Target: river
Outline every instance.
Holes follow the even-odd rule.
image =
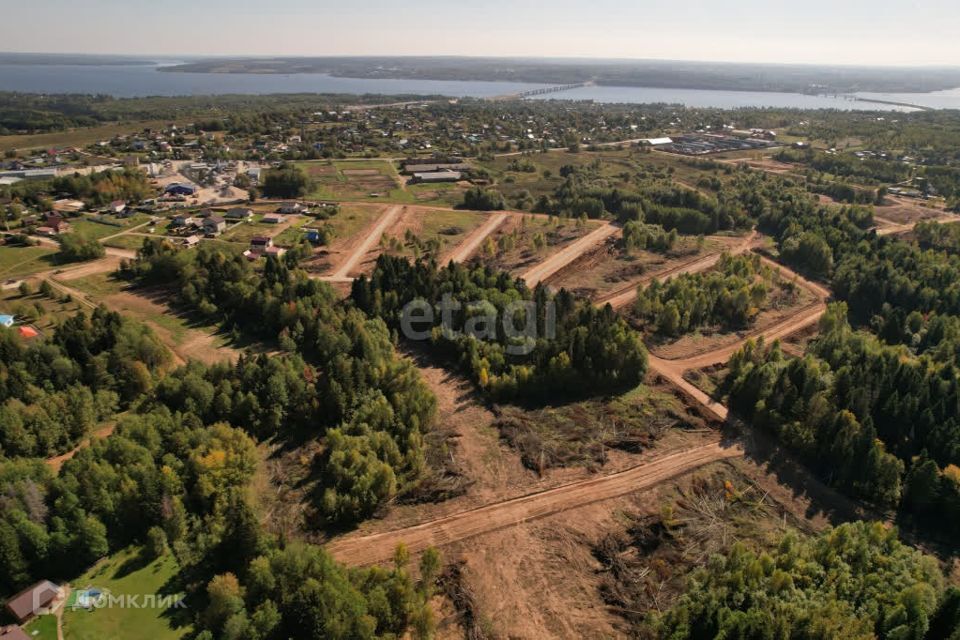
[[[36,93],[76,93],[105,94],[122,97],[240,94],[315,93],[439,95],[482,98],[514,94],[546,85],[506,82],[342,78],[321,74],[238,74],[159,72],[159,65],[96,65],[0,64],[0,90]],[[848,110],[906,110],[894,105],[867,102],[841,96],[816,96],[790,93],[627,87],[587,86],[568,91],[539,96],[535,99],[591,100],[610,103],[676,103],[694,107],[736,108],[741,107],[786,107],[810,109],[829,108]],[[941,108],[960,108],[960,89],[926,94],[865,94],[861,97]]]

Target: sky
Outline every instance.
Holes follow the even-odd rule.
[[[387,55],[553,56],[866,65],[957,65],[960,61],[960,40],[955,33],[960,20],[960,3],[956,0],[726,0],[359,0],[38,0],[0,0],[0,51],[139,54],[171,56],[208,55],[258,56]]]

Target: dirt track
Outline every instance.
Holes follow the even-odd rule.
[[[542,281],[546,280],[552,275],[573,261],[593,247],[599,244],[618,231],[620,228],[609,223],[605,223],[598,228],[572,243],[563,249],[529,270],[521,276],[529,286],[533,286]]]
[[[348,279],[351,273],[363,259],[366,254],[377,244],[385,231],[394,224],[404,208],[400,205],[392,205],[386,210],[372,227],[362,232],[367,234],[363,240],[341,264],[330,277],[338,281]]]
[[[430,546],[441,546],[530,521],[573,508],[616,497],[649,487],[712,462],[743,455],[740,445],[726,445],[715,443],[660,457],[621,472],[573,483],[552,489],[488,505],[403,529],[365,536],[346,536],[327,546],[327,550],[338,560],[352,565],[366,565],[390,560],[398,543],[404,543],[414,554]]]
[[[452,252],[445,256],[440,261],[440,265],[445,265],[452,261],[455,262],[464,262],[472,256],[480,246],[482,242],[502,224],[508,218],[508,214],[504,212],[500,212],[490,216],[483,224],[468,235],[461,244],[454,248]]]

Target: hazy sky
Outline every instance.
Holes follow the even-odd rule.
[[[0,0],[0,51],[35,51],[101,53],[266,55],[423,54],[569,56],[853,64],[960,64],[960,0],[727,0],[358,0],[53,0]]]

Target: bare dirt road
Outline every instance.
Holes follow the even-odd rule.
[[[341,281],[350,280],[350,274],[358,266],[365,256],[379,241],[384,232],[397,221],[404,207],[400,205],[393,205],[386,210],[371,228],[362,232],[367,234],[363,241],[354,248],[352,252],[329,278],[334,281]]]
[[[534,286],[538,283],[544,281],[590,249],[598,245],[617,232],[620,228],[609,223],[604,223],[596,229],[566,247],[529,270],[521,276],[528,286]]]
[[[477,250],[486,238],[498,228],[502,224],[507,220],[508,214],[504,212],[500,212],[490,216],[482,225],[473,231],[451,252],[440,260],[440,265],[445,265],[452,261],[455,262],[464,262],[470,258]]]
[[[430,546],[441,546],[520,524],[573,508],[616,497],[649,487],[715,461],[742,456],[744,452],[740,445],[715,443],[655,458],[645,463],[618,473],[581,481],[481,507],[403,529],[364,536],[345,536],[328,545],[327,549],[337,560],[354,565],[368,565],[390,560],[398,543],[404,543],[412,553],[417,553]]]

